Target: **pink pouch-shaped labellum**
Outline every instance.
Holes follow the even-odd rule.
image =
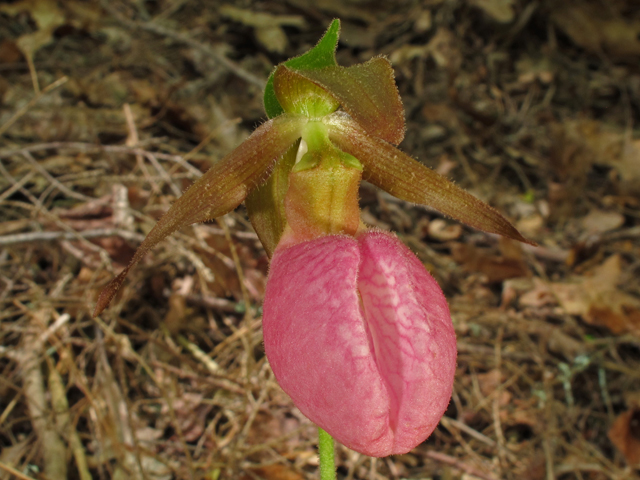
[[[363,454],[376,457],[406,453],[426,439],[436,427],[450,400],[456,363],[456,341],[447,304],[442,291],[417,258],[394,235],[379,231],[369,231],[356,238],[338,235],[326,236],[276,251],[272,260],[265,297],[263,323],[266,354],[279,384],[306,416],[344,445]]]

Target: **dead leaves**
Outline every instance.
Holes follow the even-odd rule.
[[[16,3],[0,5],[0,12],[4,13],[10,16],[15,16],[21,13],[28,13],[37,26],[37,30],[33,32],[21,35],[15,42],[18,47],[29,61],[33,62],[33,56],[39,49],[48,44],[53,40],[52,35],[57,28],[65,23],[65,17],[55,1],[51,0],[23,0]]]
[[[508,279],[520,277],[525,277],[530,275],[528,267],[523,258],[522,251],[519,245],[512,241],[506,239],[502,243],[501,254],[496,254],[469,244],[456,243],[452,245],[452,256],[455,261],[463,265],[464,269],[469,272],[480,273],[484,275],[489,283],[500,283]]]
[[[633,132],[598,121],[589,119],[567,119],[561,123],[553,123],[549,130],[551,139],[550,166],[558,181],[549,185],[549,199],[551,215],[555,220],[566,220],[575,214],[576,201],[583,196],[588,184],[588,180],[595,167],[604,167],[610,170],[607,177],[603,178],[601,183],[610,182],[617,190],[619,194],[637,196],[640,189],[640,139],[633,139]],[[607,219],[615,225],[619,220]]]
[[[427,44],[419,45],[403,45],[393,51],[389,59],[396,68],[401,68],[407,63],[415,59],[425,60],[431,58],[437,67],[453,72],[458,71],[462,62],[462,55],[459,40],[451,30],[444,28],[439,28]]]
[[[582,220],[583,227],[588,234],[600,234],[620,228],[625,223],[625,217],[617,211],[608,211],[597,209],[592,209]]]
[[[252,480],[257,477],[267,480],[304,480],[304,477],[299,473],[287,466],[278,464],[270,465],[248,469],[252,474],[247,474],[240,477],[240,480]]]
[[[622,260],[619,253],[611,256],[603,263],[591,271],[589,275],[576,279],[576,283],[550,283],[550,289],[554,294],[565,313],[580,316],[586,323],[607,328],[614,334],[631,333],[640,337],[640,299],[626,292],[620,288],[624,280],[622,273]]]
[[[535,311],[548,310],[561,314],[578,316],[587,324],[605,328],[615,335],[632,334],[640,337],[640,297],[626,292],[624,288],[631,279],[623,267],[624,260],[620,254],[613,254],[601,263],[583,274],[574,276],[563,282],[551,282],[535,277],[531,280],[515,278],[504,283],[502,297],[502,306],[511,305],[516,298],[519,308]],[[496,258],[492,261],[475,259],[475,263],[467,263],[482,272],[493,276],[488,278],[499,278],[500,273],[507,274],[511,271],[502,266],[495,271]]]
[[[611,441],[623,454],[628,464],[635,467],[640,466],[640,409],[634,408],[624,412],[617,418],[608,432],[608,436]]]
[[[516,0],[468,0],[469,3],[481,9],[492,19],[500,23],[510,23],[514,18],[515,14],[513,6]]]
[[[296,15],[274,15],[262,12],[257,12],[253,10],[240,8],[230,5],[225,5],[220,7],[220,13],[224,16],[250,27],[254,28],[256,39],[269,51],[282,54],[288,46],[287,36],[282,28],[284,26],[291,26],[299,28],[306,28],[306,22],[302,16]]]
[[[619,57],[634,57],[640,55],[640,20],[630,20],[615,12],[615,8],[610,8],[605,4],[597,2],[582,2],[553,2],[551,19],[574,43],[592,53],[597,54],[607,53]]]
[[[640,179],[640,140],[631,140],[629,133],[615,127],[591,120],[577,120],[565,123],[564,130],[571,145],[578,149],[577,154],[583,154],[583,160],[598,165],[612,167],[619,173],[621,182],[629,188],[639,185]]]
[[[622,265],[622,257],[618,254],[613,254],[602,263],[583,275],[574,277],[565,282],[547,282],[534,277],[532,286],[519,289],[517,285],[511,282],[506,284],[503,293],[503,304],[510,302],[514,297],[518,297],[518,305],[523,308],[538,309],[549,307],[559,307],[558,313],[578,316],[588,324],[608,329],[612,333],[618,335],[628,333],[640,336],[640,298],[626,292],[622,288],[625,281]]]

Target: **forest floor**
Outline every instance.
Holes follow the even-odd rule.
[[[12,0],[0,5],[0,479],[247,479],[290,480],[317,478],[316,430],[276,384],[262,346],[261,307],[269,262],[241,207],[215,222],[191,226],[160,244],[130,274],[114,304],[95,320],[90,316],[99,289],[127,263],[140,241],[170,204],[203,171],[238,145],[265,117],[261,92],[273,66],[312,47],[334,17],[343,21],[337,62],[348,66],[381,54],[391,59],[406,111],[407,135],[400,148],[499,209],[538,247],[525,246],[476,231],[422,208],[406,204],[364,183],[360,191],[363,221],[396,232],[432,272],[448,297],[458,340],[459,356],[453,399],[435,434],[409,454],[375,460],[337,446],[339,479],[453,479],[588,480],[637,478],[640,456],[640,8],[634,0],[551,1],[501,0],[314,0],[212,2],[179,0]]]

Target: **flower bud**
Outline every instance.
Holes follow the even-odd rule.
[[[364,454],[377,457],[406,453],[426,439],[436,427],[448,404],[451,395],[456,361],[456,341],[447,304],[441,289],[413,253],[393,235],[382,231],[368,231],[358,236],[329,235],[288,247],[277,247],[272,260],[265,296],[263,322],[266,354],[279,384],[306,416],[347,447]]]

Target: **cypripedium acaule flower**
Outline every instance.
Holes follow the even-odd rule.
[[[128,271],[159,241],[182,227],[226,214],[244,201],[251,221],[271,261],[264,304],[263,327],[266,353],[278,382],[305,415],[347,447],[374,457],[409,452],[432,432],[450,401],[456,358],[456,340],[447,304],[439,286],[415,256],[392,234],[370,229],[359,219],[358,188],[363,179],[404,200],[429,207],[478,229],[527,242],[502,214],[396,148],[404,137],[404,112],[389,61],[382,56],[350,67],[337,66],[335,56],[340,24],[335,19],[319,43],[311,51],[278,65],[269,78],[265,91],[265,109],[270,119],[255,130],[247,140],[211,168],[178,199],[140,245],[129,265],[102,290],[94,312],[96,316],[107,306],[121,286]]]

